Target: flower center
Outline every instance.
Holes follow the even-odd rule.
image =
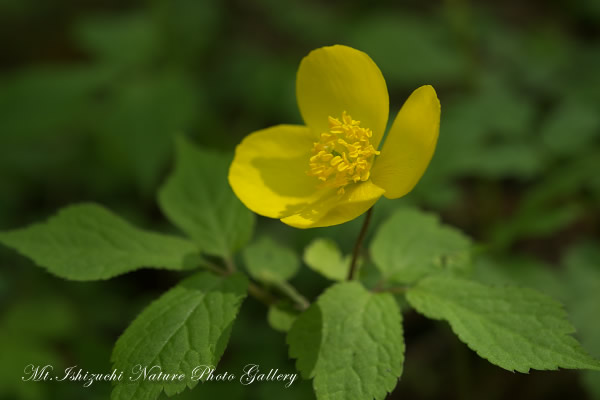
[[[360,121],[355,121],[344,111],[342,115],[342,120],[329,116],[329,131],[321,133],[319,142],[314,143],[309,164],[308,175],[317,177],[322,183],[322,187],[338,188],[337,193],[342,195],[345,191],[344,187],[349,184],[368,180],[369,178],[374,155],[379,155],[370,142],[372,131],[367,128],[360,127]]]

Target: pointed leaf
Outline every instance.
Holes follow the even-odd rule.
[[[282,332],[288,332],[298,316],[298,311],[293,308],[291,304],[287,303],[279,303],[279,304],[270,305],[267,316],[267,320],[270,326],[275,330]]]
[[[184,373],[187,378],[181,381],[166,382],[138,379],[132,382],[125,378],[116,385],[111,396],[111,400],[152,400],[158,398],[163,389],[168,396],[182,392],[186,387],[193,388],[199,381],[190,379],[194,368],[203,365],[216,366],[222,355],[228,342],[232,326],[241,304],[246,295],[247,281],[243,275],[239,274],[223,277],[219,277],[206,272],[202,272],[184,280],[147,307],[132,323],[118,340],[113,351],[112,359],[116,370],[132,371],[136,365],[146,366],[149,374],[161,372],[171,374]]]
[[[297,359],[297,367],[305,378],[314,378],[313,385],[318,399],[355,400],[374,399],[384,399],[394,388],[402,371],[404,356],[404,344],[400,312],[392,294],[374,294],[366,290],[357,282],[347,282],[334,285],[329,289],[304,313],[296,320],[288,334],[287,340],[290,346],[290,356]]]
[[[197,247],[191,242],[177,237],[150,232],[138,229],[100,205],[90,203],[70,206],[61,210],[46,222],[35,224],[25,228],[0,233],[0,243],[15,249],[52,273],[63,278],[81,281],[106,279],[144,267],[179,270],[184,269],[198,251]]]
[[[470,240],[458,230],[448,226],[441,225],[437,216],[409,208],[405,208],[397,211],[381,226],[371,244],[370,250],[373,260],[386,280],[404,283],[411,283],[426,275],[444,270],[459,272],[468,271],[470,264]]]
[[[198,243],[206,253],[228,258],[249,240],[253,229],[255,216],[236,198],[228,184],[227,173],[231,157],[219,153],[198,148],[182,137],[177,142],[177,158],[175,170],[159,191],[159,203],[162,210],[170,220]]]
[[[290,279],[295,275],[299,268],[300,264],[299,258],[294,251],[277,243],[268,237],[265,236],[246,247],[243,252],[243,258],[247,269],[250,275],[256,280],[267,283],[275,283],[284,282]]]
[[[351,261],[351,256],[344,257],[336,242],[330,239],[320,238],[310,243],[306,248],[304,254],[304,262],[312,269],[327,278],[334,281],[344,281],[348,275]]]
[[[587,355],[576,340],[570,335],[576,330],[567,319],[565,311],[559,303],[534,290],[515,287],[494,287],[446,275],[425,278],[407,292],[407,300],[417,311],[430,318],[447,320],[455,334],[473,350],[492,363],[510,371],[527,372],[531,369],[546,370],[553,370],[559,367],[575,369],[600,369],[600,362]]]

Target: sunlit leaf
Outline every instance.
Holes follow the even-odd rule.
[[[177,140],[176,168],[159,191],[159,203],[163,211],[170,220],[197,242],[206,253],[229,258],[249,240],[253,230],[255,217],[235,196],[227,181],[227,173],[231,158],[223,154],[198,148],[182,137]]]
[[[268,237],[264,236],[255,242],[247,246],[243,251],[243,256],[247,270],[253,278],[266,283],[273,283],[284,282],[292,278],[296,273],[300,266],[300,260],[293,250],[283,246]]]
[[[297,358],[297,367],[305,378],[313,378],[313,385],[318,399],[344,399],[351,400],[374,399],[384,399],[394,388],[402,372],[404,357],[404,344],[400,310],[391,294],[374,294],[366,290],[357,282],[338,283],[328,289],[315,303],[294,322],[287,339],[290,346],[290,356]]]
[[[181,381],[168,382],[160,381],[156,382],[140,379],[133,381],[125,380],[118,382],[111,395],[111,400],[152,400],[158,398],[163,389],[167,396],[182,392],[186,387],[192,388],[199,382],[192,379],[193,369],[199,366],[207,365],[216,367],[227,345],[232,327],[242,301],[246,295],[247,279],[238,274],[227,277],[218,277],[208,273],[200,273],[181,282],[147,307],[130,325],[116,343],[112,356],[114,366],[117,370],[130,371],[137,365],[155,367],[154,372],[172,373],[184,373],[187,378]]]
[[[451,276],[433,276],[424,279],[407,291],[407,300],[417,311],[432,319],[447,320],[458,337],[481,356],[492,363],[510,371],[527,372],[531,369],[554,370],[558,368],[585,369],[600,370],[600,361],[594,359],[586,353],[578,342],[570,335],[575,331],[560,303],[534,290],[516,287],[493,287]]]
[[[468,271],[470,267],[470,240],[459,231],[449,226],[441,225],[438,218],[434,215],[421,212],[415,209],[405,208],[397,211],[381,226],[371,244],[370,249],[371,256],[385,280],[406,283],[412,282],[428,274],[445,270],[461,273]]]
[[[80,280],[93,280],[106,279],[145,267],[179,270],[186,268],[188,263],[198,251],[196,246],[191,242],[177,237],[140,230],[101,206],[94,204],[80,204],[64,208],[46,222],[35,224],[25,228],[0,233],[0,243],[15,249],[52,273],[65,279]]]
[[[288,332],[296,319],[298,315],[297,309],[295,311],[290,304],[286,303],[279,304],[271,305],[268,310],[267,319],[270,326],[274,329],[281,332]]]
[[[348,275],[351,261],[351,256],[344,256],[334,240],[328,239],[316,239],[306,247],[304,254],[304,262],[312,269],[329,279],[335,281],[342,281],[346,279]]]

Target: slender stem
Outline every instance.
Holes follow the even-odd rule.
[[[248,289],[249,294],[264,304],[268,306],[275,304],[277,300],[261,287],[257,285],[253,282],[249,282]]]
[[[310,306],[310,302],[291,285],[285,281],[276,285],[280,292],[293,301],[298,309],[302,311],[306,309]],[[268,306],[276,303],[279,299],[257,284],[251,281],[250,280],[248,288],[248,293],[259,301]],[[207,260],[204,260],[204,266],[208,269],[217,274],[223,276],[229,275],[237,269],[235,263],[230,258],[225,260],[225,269],[221,268],[215,264]]]
[[[269,306],[276,303],[277,299],[275,298],[267,291],[262,287],[255,283],[249,280],[248,287],[248,293],[253,297],[267,306]],[[234,273],[237,269],[235,262],[232,258],[228,257],[223,259],[225,266],[227,275]]]
[[[230,275],[236,271],[236,267],[234,261],[230,258],[224,258],[224,263],[227,270]]]
[[[376,293],[381,293],[385,292],[395,294],[401,294],[405,293],[408,289],[408,287],[391,287],[387,288],[379,287],[375,287],[372,291]]]
[[[223,276],[228,274],[228,271],[218,266],[212,262],[205,259],[204,259],[202,263],[202,266],[218,275],[222,275]]]
[[[279,282],[276,286],[282,293],[286,295],[296,304],[297,308],[301,310],[306,310],[310,306],[310,302],[291,285],[286,282]]]
[[[374,292],[379,292],[383,291],[385,285],[385,281],[384,279],[380,279],[375,285],[372,290]]]
[[[356,274],[358,258],[360,254],[361,248],[369,226],[371,220],[373,208],[372,206],[367,212],[361,229],[354,246],[352,259],[348,275],[348,280],[353,280]]]

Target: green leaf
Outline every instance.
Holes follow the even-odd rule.
[[[298,314],[289,303],[281,303],[279,304],[271,305],[268,310],[267,319],[270,326],[275,330],[282,332],[288,332],[296,319]]]
[[[509,220],[499,221],[492,231],[492,241],[496,247],[506,248],[519,239],[524,238],[546,237],[563,229],[572,224],[586,212],[585,208],[575,202],[570,204],[561,204],[559,207],[555,206],[541,205],[536,208],[526,208],[521,206]]]
[[[176,168],[159,192],[159,205],[168,218],[198,243],[209,254],[229,258],[249,240],[253,230],[255,217],[235,196],[228,184],[227,175],[231,157],[215,152],[204,150],[194,146],[184,138],[177,140],[177,157]]]
[[[600,249],[595,241],[573,245],[564,257],[563,263],[566,267],[562,280],[563,286],[567,292],[565,298],[571,318],[577,328],[583,344],[594,356],[600,357],[600,325],[597,321],[598,310],[600,303]]]
[[[541,128],[541,140],[544,145],[553,152],[560,155],[567,154],[575,154],[584,150],[593,145],[593,141],[600,131],[600,118],[596,111],[596,107],[585,102],[568,100],[561,103],[556,110],[548,115]]]
[[[417,85],[417,82],[430,82],[434,85],[442,85],[447,82],[455,82],[460,79],[466,70],[467,61],[457,44],[449,37],[445,20],[437,19],[433,16],[423,17],[414,13],[410,14],[405,12],[383,13],[371,12],[362,16],[357,24],[351,24],[351,31],[347,37],[350,46],[361,49],[371,56],[380,67],[389,84],[395,87],[409,87]],[[410,57],[403,57],[402,54],[410,54]]]
[[[320,238],[313,241],[306,248],[304,254],[304,262],[312,269],[327,278],[334,281],[342,281],[346,279],[350,266],[351,260],[351,256],[344,257],[336,242],[331,239]]]
[[[18,73],[0,78],[0,85],[3,89],[0,95],[0,135],[2,156],[18,159],[17,155],[29,159],[29,154],[24,154],[25,150],[38,149],[38,140],[48,146],[71,129],[81,129],[81,123],[86,124],[79,118],[89,118],[90,96],[107,82],[109,76],[101,70],[88,67],[48,67],[20,69]],[[4,154],[11,150],[18,154]],[[54,152],[62,151],[58,146]],[[34,113],[37,118],[30,118]],[[48,154],[47,147],[43,147]]]
[[[27,293],[26,297],[4,302],[4,308],[0,322],[0,345],[2,356],[2,363],[0,363],[0,374],[5,377],[0,380],[0,398],[11,398],[25,400],[35,400],[47,398],[48,394],[46,386],[23,384],[24,369],[11,367],[15,365],[43,365],[52,364],[56,371],[66,367],[64,355],[56,345],[56,341],[64,341],[68,338],[75,338],[74,332],[80,332],[74,317],[73,304],[60,297],[53,297],[52,293],[59,293],[55,291],[50,293]]]
[[[557,269],[553,266],[535,258],[523,256],[497,257],[483,256],[479,256],[474,264],[474,272],[471,278],[483,284],[498,285],[515,285],[528,287],[539,291],[553,298],[560,299],[564,299],[565,285],[564,280],[556,273]]]
[[[106,279],[145,267],[179,270],[186,268],[188,262],[192,260],[199,249],[191,242],[177,237],[144,231],[133,226],[100,205],[90,203],[70,206],[61,210],[46,222],[7,232],[0,233],[0,243],[15,249],[52,273],[63,278],[82,281]]]
[[[214,75],[215,81],[220,80],[218,87],[223,100],[235,96],[236,100],[244,110],[244,114],[255,118],[266,113],[279,116],[282,120],[293,121],[298,118],[297,107],[294,94],[296,84],[289,77],[294,75],[297,68],[296,62],[280,57],[257,44],[251,44],[232,43],[222,61],[223,68]],[[287,1],[284,7],[289,8],[289,4]],[[281,22],[281,14],[277,14]],[[239,60],[245,60],[241,64]],[[269,12],[273,12],[272,8]]]
[[[222,25],[225,21],[227,5],[218,0],[205,0],[201,2],[194,0],[177,0],[168,2],[158,1],[151,2],[151,11],[159,27],[160,41],[170,62],[175,62],[184,65],[189,65],[198,60],[206,57],[206,52],[217,39]]]
[[[161,38],[150,16],[139,13],[135,14],[124,14],[104,16],[94,16],[85,18],[77,22],[74,31],[76,39],[82,47],[102,62],[107,62],[119,67],[147,64],[157,57]]]
[[[537,113],[535,102],[521,90],[512,87],[513,83],[494,72],[481,75],[477,80],[479,89],[471,94],[460,96],[447,104],[444,125],[444,135],[440,136],[437,153],[426,175],[433,174],[438,182],[446,182],[448,177],[475,176],[491,179],[510,177],[522,180],[532,177],[543,169],[545,160],[539,146],[539,140],[532,140],[530,134],[533,130]]]
[[[566,307],[573,322],[577,329],[578,335],[584,348],[593,356],[600,357],[600,325],[597,320],[598,310],[600,302],[600,249],[595,241],[578,244],[570,248],[562,262],[566,267],[562,282],[567,293],[565,297]],[[600,398],[600,372],[594,371],[586,371],[583,375],[583,381],[594,398]]]
[[[195,120],[203,118],[198,109],[204,110],[202,92],[195,87],[196,83],[191,76],[182,73],[164,72],[130,79],[118,85],[116,89],[108,93],[106,103],[97,116],[100,120],[93,125],[98,139],[98,149],[104,164],[116,169],[115,173],[130,176],[144,193],[154,193],[172,154],[175,134],[192,129]]]
[[[343,23],[334,9],[328,8],[316,3],[312,3],[300,0],[292,0],[284,2],[276,0],[260,0],[256,2],[260,10],[261,14],[268,18],[269,26],[273,26],[279,34],[288,35],[293,35],[295,39],[302,43],[321,42],[331,42],[344,35],[348,28],[348,24]]]
[[[457,230],[440,224],[438,217],[413,209],[405,208],[397,211],[381,226],[371,244],[370,252],[373,260],[386,280],[404,283],[411,283],[428,274],[446,269],[455,272],[466,272],[470,267],[470,239]]]
[[[416,310],[429,318],[448,321],[452,329],[469,347],[491,363],[511,371],[527,372],[531,369],[546,370],[559,368],[600,369],[600,362],[587,355],[576,340],[571,335],[575,330],[568,320],[565,312],[559,303],[540,293],[530,289],[514,287],[494,287],[446,275],[425,278],[407,292],[407,300]]]
[[[290,279],[295,275],[299,268],[300,264],[298,257],[294,251],[280,245],[268,237],[265,236],[246,247],[243,252],[243,258],[247,269],[250,275],[256,280],[267,283],[277,283],[284,282]]]
[[[346,399],[351,400],[382,399],[393,390],[402,372],[404,356],[404,345],[400,311],[392,295],[388,293],[374,294],[368,291],[357,282],[347,282],[337,284],[328,289],[311,307],[296,320],[288,334],[289,353],[291,357],[297,358],[297,367],[305,379],[314,378],[313,385],[318,399]]]
[[[219,277],[206,272],[202,272],[184,280],[146,308],[133,322],[118,340],[113,351],[112,360],[117,370],[131,371],[134,366],[139,365],[151,367],[158,366],[163,373],[186,373],[186,379],[178,382],[155,382],[139,379],[133,382],[126,380],[119,382],[114,389],[111,396],[111,400],[140,399],[150,400],[158,398],[163,389],[168,396],[182,392],[186,387],[193,388],[199,381],[190,379],[194,367],[201,365],[216,366],[222,355],[228,342],[232,326],[242,302],[246,295],[247,280],[241,273],[225,277]]]

